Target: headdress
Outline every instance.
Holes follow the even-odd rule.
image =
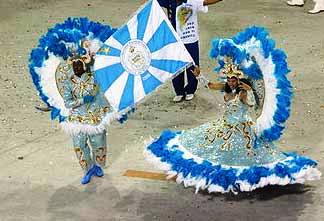
[[[88,54],[82,55],[81,56],[79,52],[78,54],[78,51],[74,49],[74,51],[72,48],[72,56],[67,59],[68,64],[71,64],[71,66],[74,62],[81,61],[83,65],[84,70],[86,70],[86,65],[90,63],[91,62],[91,58]]]
[[[224,62],[225,62],[224,66],[221,70],[221,73],[225,75],[227,77],[232,78],[230,77],[235,77],[239,79],[245,78],[244,77],[244,73],[239,69],[239,65],[237,65],[233,63],[233,59],[230,57],[226,57],[228,56],[224,57]]]

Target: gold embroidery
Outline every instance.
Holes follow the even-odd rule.
[[[84,170],[88,169],[88,164],[86,160],[84,158],[84,154],[81,149],[80,147],[75,147],[74,149],[77,157],[79,161],[79,163],[82,169]]]
[[[252,124],[249,122],[244,122],[242,123],[243,127],[243,135],[246,140],[247,138],[247,142],[246,147],[247,149],[251,149],[252,147],[252,141],[249,130],[247,128],[251,126],[253,123]]]
[[[254,123],[251,121],[243,122],[236,124],[232,124],[228,123],[224,118],[222,121],[215,122],[209,127],[205,130],[205,143],[202,144],[201,147],[204,147],[211,144],[215,142],[216,138],[224,140],[221,146],[220,145],[220,150],[227,151],[231,149],[231,139],[233,134],[238,132],[241,133],[246,140],[247,141],[245,146],[248,152],[248,155],[254,154],[252,150],[253,149],[252,142],[252,137],[250,133],[251,128],[250,128]]]
[[[110,48],[108,47],[104,48],[99,48],[101,49],[97,52],[108,54],[110,52]]]
[[[109,107],[105,106],[107,107],[95,108],[97,109],[90,111],[89,109],[88,112],[86,114],[82,115],[70,115],[68,119],[70,121],[72,121],[82,123],[93,124],[95,125],[100,123],[104,116],[109,110]]]
[[[61,62],[55,72],[55,79],[57,88],[59,92],[62,97],[64,96],[64,91],[63,89],[64,83],[71,75],[72,66],[69,64],[65,62]]]
[[[95,159],[98,164],[103,167],[105,166],[106,160],[107,149],[106,147],[102,147],[100,148],[99,148],[95,150],[94,151]]]
[[[95,96],[98,92],[99,88],[98,87],[94,82],[92,73],[86,73],[86,77],[84,81],[83,79],[77,80],[74,75],[71,79],[72,84],[73,82],[73,88],[72,93],[75,98],[80,97],[82,97],[88,93],[93,96]]]

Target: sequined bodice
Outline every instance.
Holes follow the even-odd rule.
[[[242,122],[251,121],[251,118],[249,114],[249,110],[248,106],[243,104],[240,100],[238,95],[236,95],[235,98],[226,102],[225,103],[225,111],[223,115],[223,118],[227,120],[229,122],[234,124],[238,122]]]
[[[276,148],[272,143],[265,142],[256,136],[253,122],[249,114],[249,107],[238,99],[238,95],[237,97],[225,103],[225,111],[223,115],[220,119],[210,122],[189,130],[183,131],[179,138],[180,143],[188,150],[194,154],[205,159],[225,165],[234,166],[247,166],[272,163],[284,157]]]

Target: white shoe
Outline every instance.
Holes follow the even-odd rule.
[[[316,14],[322,12],[324,12],[324,9],[319,10],[321,9],[311,9],[313,10],[309,10],[308,13],[311,14]]]
[[[293,0],[285,2],[290,6],[299,6],[300,7],[304,5],[304,1],[302,0]]]
[[[311,10],[307,12],[311,14],[316,14],[324,11],[324,1],[320,2],[319,0],[317,3],[316,1],[314,8]]]
[[[182,101],[183,97],[183,95],[178,95],[173,98],[173,102],[178,102]]]
[[[194,98],[194,94],[188,94],[185,96],[185,100],[188,101],[192,100]]]

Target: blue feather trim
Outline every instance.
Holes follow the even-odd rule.
[[[174,139],[179,133],[173,132],[169,130],[165,130],[158,139],[151,143],[147,148],[153,155],[159,158],[160,162],[167,163],[171,168],[170,170],[182,175],[185,178],[196,178],[201,180],[205,179],[205,185],[214,185],[221,186],[226,191],[232,189],[240,190],[240,183],[246,182],[252,186],[258,184],[262,178],[274,176],[281,178],[289,178],[289,183],[295,183],[295,179],[292,175],[310,167],[316,167],[318,163],[313,160],[299,155],[295,153],[284,153],[287,157],[286,159],[276,163],[275,165],[268,166],[262,165],[247,167],[235,167],[223,166],[219,164],[212,164],[210,161],[204,160],[200,163],[195,162],[193,159],[187,159],[183,157],[184,153],[183,151],[179,150],[178,145],[174,145],[170,147],[167,146],[170,140]]]
[[[39,39],[38,47],[32,50],[29,60],[29,68],[32,79],[35,86],[38,91],[41,98],[48,106],[52,108],[51,118],[54,119],[58,118],[60,122],[64,121],[65,117],[61,115],[59,110],[51,106],[48,102],[48,98],[43,92],[40,80],[40,76],[35,72],[35,68],[43,66],[45,60],[47,60],[49,56],[49,53],[53,53],[56,56],[61,57],[66,60],[72,53],[71,49],[68,44],[75,44],[77,52],[81,55],[85,53],[85,51],[80,45],[80,41],[85,38],[89,38],[93,39],[97,38],[103,42],[111,36],[116,30],[107,25],[100,24],[99,22],[93,22],[85,18],[69,18],[62,23],[60,23],[55,25],[54,28],[49,29],[48,32]]]
[[[247,61],[247,63],[253,61],[253,64],[248,67],[241,67],[243,72],[252,79],[261,79],[263,76],[262,72],[259,66],[250,56],[248,51],[239,47],[254,38],[260,42],[264,57],[267,58],[271,56],[272,61],[275,66],[275,69],[273,74],[277,80],[276,88],[279,89],[280,93],[277,97],[275,115],[273,116],[274,124],[269,128],[263,131],[261,135],[266,141],[273,141],[280,138],[285,123],[289,117],[290,108],[292,96],[292,87],[290,82],[286,76],[290,71],[286,62],[287,57],[283,50],[275,49],[275,41],[269,37],[269,33],[265,28],[252,26],[248,28],[229,39],[213,39],[211,44],[210,57],[213,58],[218,58],[219,66],[214,70],[217,72],[224,67],[224,62],[218,57],[231,56],[236,64],[240,65],[243,60]]]

